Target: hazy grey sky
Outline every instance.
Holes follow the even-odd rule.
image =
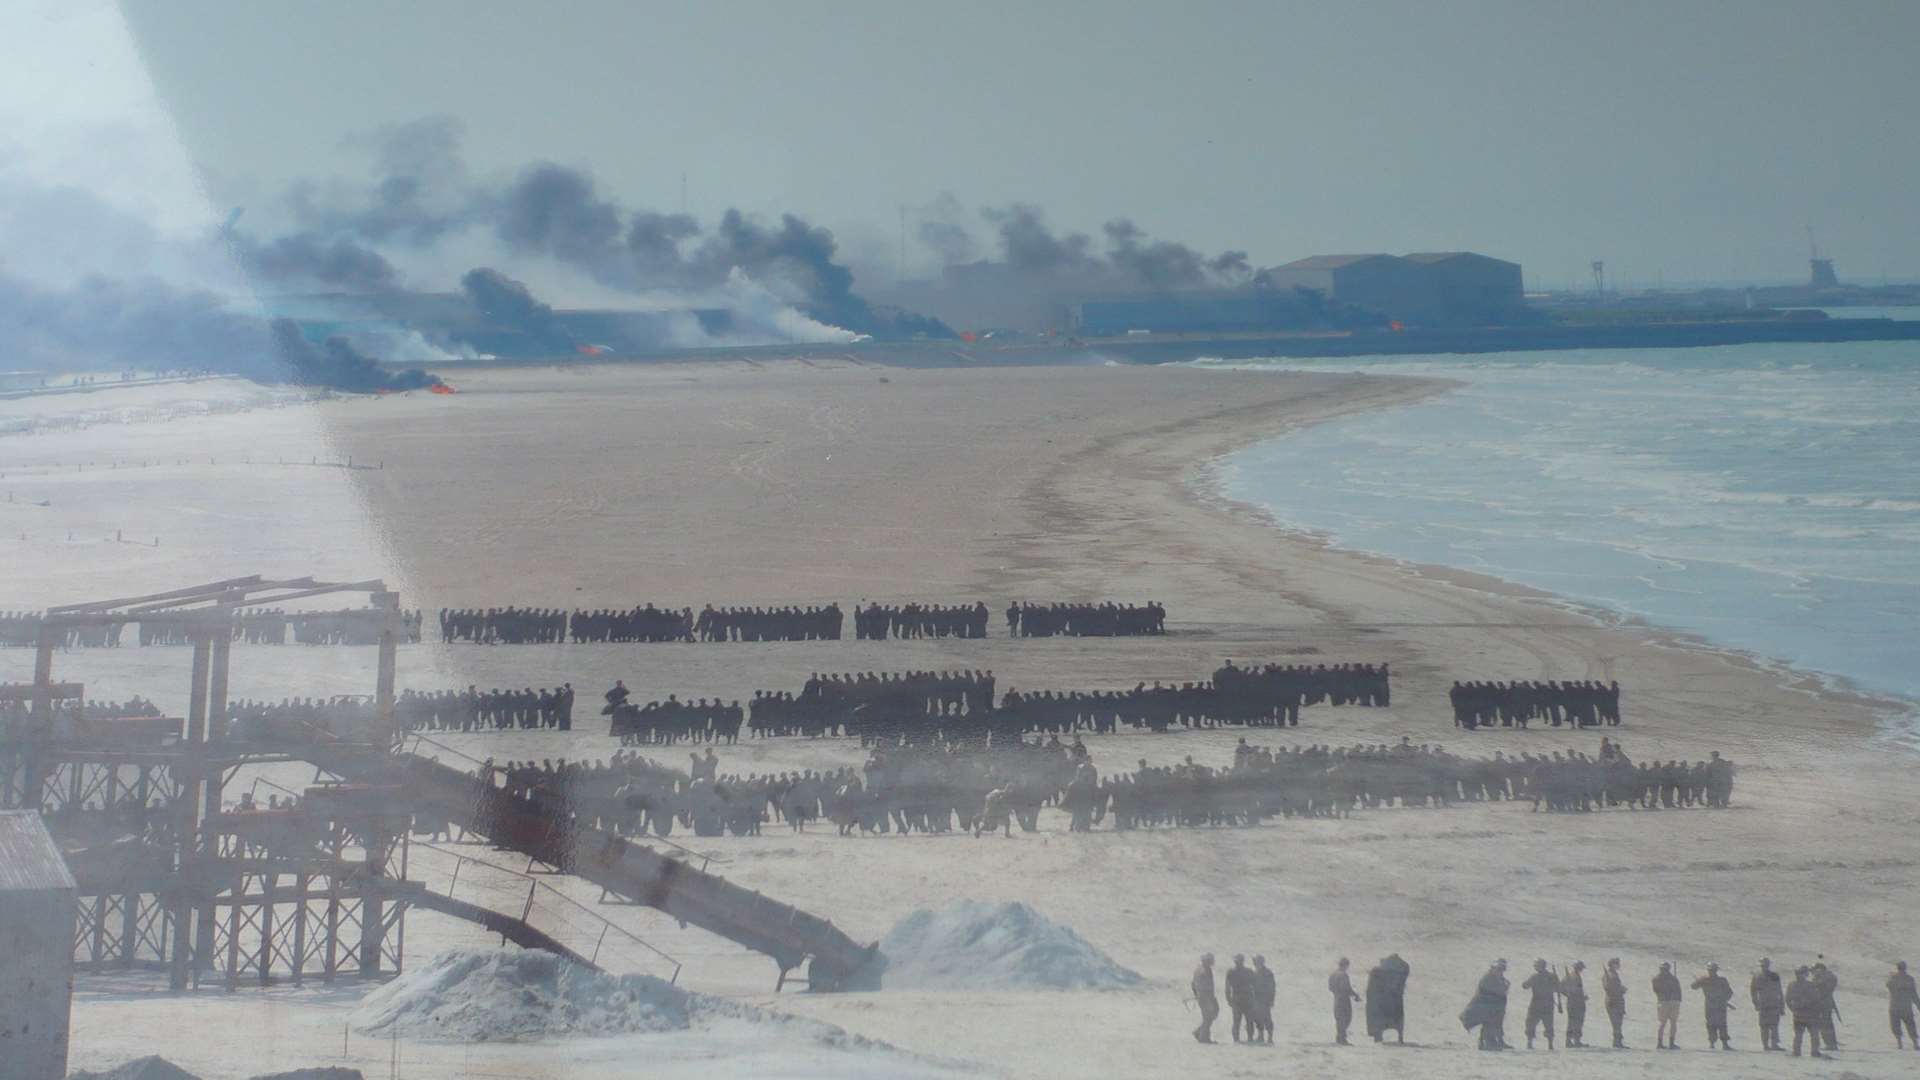
[[[1920,3],[1601,3],[855,2],[267,3],[142,0],[124,7],[161,99],[217,200],[257,198],[295,178],[348,171],[341,143],[357,130],[437,113],[461,118],[476,169],[504,169],[538,157],[590,168],[627,204],[676,209],[684,170],[693,212],[794,210],[834,227],[856,256],[891,261],[898,207],[950,191],[970,207],[1020,200],[1043,204],[1054,224],[1092,230],[1115,215],[1208,250],[1247,248],[1258,266],[1317,252],[1472,248],[1523,261],[1532,285],[1561,285],[1604,257],[1622,281],[1802,277],[1809,223],[1849,279],[1920,276],[1920,79]]]

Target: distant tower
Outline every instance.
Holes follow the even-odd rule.
[[[1593,275],[1596,295],[1604,293],[1604,260],[1594,260],[1591,264],[1591,270]]]
[[[1816,289],[1827,288],[1835,288],[1839,286],[1832,259],[1822,257],[1815,241],[1810,224],[1807,228],[1810,251],[1811,287]]]

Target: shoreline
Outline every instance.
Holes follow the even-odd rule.
[[[1323,534],[1291,526],[1272,510],[1226,496],[1219,475],[1225,457],[1256,443],[1287,437],[1310,425],[1366,409],[1397,408],[1447,393],[1457,384],[1447,380],[1402,376],[1349,376],[1377,384],[1358,396],[1302,413],[1297,400],[1280,409],[1257,405],[1211,415],[1173,432],[1151,432],[1096,446],[1096,452],[1122,459],[1137,453],[1143,464],[1129,477],[1107,478],[1108,491],[1126,491],[1129,478],[1159,492],[1139,509],[1151,513],[1157,500],[1167,509],[1228,521],[1282,546],[1286,553],[1278,561],[1300,570],[1339,566],[1343,575],[1368,579],[1387,588],[1411,586],[1414,593],[1438,588],[1460,594],[1452,599],[1480,614],[1478,628],[1527,628],[1545,611],[1560,621],[1554,630],[1620,638],[1685,661],[1705,661],[1763,681],[1818,708],[1869,720],[1873,735],[1897,740],[1914,732],[1901,726],[1920,714],[1920,705],[1897,696],[1862,690],[1842,677],[1803,668],[1559,594],[1455,567],[1400,560],[1386,554],[1339,546]],[[1350,629],[1400,630],[1405,637],[1434,627],[1361,619],[1333,593],[1310,586],[1288,593],[1288,599]],[[1518,672],[1459,672],[1461,678],[1547,678]],[[1055,496],[1072,481],[1063,479],[1029,495],[1030,500]],[[1845,721],[1839,725],[1858,732],[1862,725]]]
[[[1200,504],[1216,504],[1226,513],[1247,518],[1318,554],[1366,560],[1385,571],[1408,574],[1420,579],[1502,599],[1543,604],[1605,630],[1640,636],[1651,644],[1685,653],[1734,660],[1796,692],[1864,707],[1880,715],[1881,736],[1903,742],[1903,749],[1920,749],[1920,698],[1864,687],[1847,675],[1796,665],[1790,660],[1715,640],[1705,634],[1660,623],[1626,611],[1491,574],[1452,565],[1398,557],[1389,553],[1343,543],[1334,534],[1292,523],[1262,504],[1234,498],[1225,491],[1230,458],[1249,448],[1298,435],[1307,424],[1297,424],[1277,433],[1241,438],[1212,451],[1190,471],[1189,485]],[[1450,379],[1395,374],[1373,376],[1386,379],[1405,378],[1444,384],[1417,398],[1379,405],[1378,409],[1398,408],[1441,397],[1463,384]]]

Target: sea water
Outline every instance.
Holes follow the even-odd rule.
[[[1281,523],[1322,534],[1337,546],[1469,570],[1552,592],[1883,693],[1920,699],[1920,343],[1768,344],[1673,350],[1602,350],[1328,360],[1197,361],[1200,367],[1353,371],[1448,378],[1463,385],[1421,404],[1343,418],[1244,449],[1221,463],[1225,494],[1266,509]]]

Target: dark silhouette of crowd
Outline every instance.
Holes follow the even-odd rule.
[[[1121,691],[1007,691],[996,707],[992,671],[813,674],[799,693],[759,691],[748,704],[747,732],[755,736],[858,736],[865,741],[1018,741],[1023,735],[1088,731],[1105,735],[1124,727],[1161,733],[1175,729],[1203,729],[1229,725],[1257,727],[1297,725],[1301,708],[1314,704],[1384,706],[1389,703],[1390,672],[1385,664],[1277,665],[1243,668],[1229,661],[1208,681],[1166,684],[1157,681]]]
[[[844,617],[842,610],[837,603],[823,607],[725,608],[704,607],[694,621],[695,639],[705,642],[739,642],[837,640],[841,639]]]
[[[1455,682],[1449,692],[1455,724],[1468,730],[1494,726],[1526,728],[1531,721],[1544,721],[1552,727],[1569,726],[1574,727],[1617,726],[1621,723],[1619,683],[1602,684],[1594,681],[1506,682]]]
[[[651,603],[623,611],[604,609],[572,612],[567,626],[574,643],[594,642],[641,642],[652,643],[694,640],[694,618],[691,609],[674,610],[657,608]]]
[[[672,695],[664,701],[653,701],[639,706],[623,703],[610,713],[610,734],[618,738],[623,745],[669,745],[683,741],[737,743],[746,714],[739,701],[727,703],[717,699],[709,703],[705,698],[683,703]]]
[[[1176,765],[1148,765],[1101,777],[1082,741],[1051,738],[991,744],[881,742],[873,745],[860,768],[739,775],[722,773],[711,745],[687,775],[656,775],[642,783],[649,806],[670,806],[703,778],[719,789],[730,819],[781,822],[798,831],[817,820],[831,821],[842,836],[946,832],[1039,831],[1042,809],[1051,806],[1067,814],[1069,832],[1087,832],[1104,823],[1116,830],[1256,826],[1277,820],[1349,817],[1358,812],[1524,801],[1542,813],[1587,813],[1613,809],[1723,808],[1731,804],[1734,765],[1716,752],[1703,762],[1633,763],[1619,747],[1604,741],[1598,754],[1566,753],[1470,758],[1404,741],[1397,745],[1254,747],[1241,740],[1230,766],[1213,767],[1186,760]],[[676,714],[656,707],[657,725],[671,717],[700,739],[715,740],[731,722],[713,710],[681,706]],[[659,736],[652,744],[667,745],[675,738]]]
[[[462,690],[444,690],[435,692],[403,691],[395,701],[396,723],[404,730],[457,731],[554,728],[563,731],[571,730],[574,691],[569,682],[557,687],[479,690],[474,685]]]
[[[440,609],[439,620],[442,643],[459,641],[488,644],[548,644],[565,641],[569,615],[565,610],[511,607],[472,609]]]
[[[936,638],[957,638],[980,639],[986,638],[991,615],[984,601],[971,605],[947,606],[912,603],[893,607],[862,602],[852,610],[856,640],[870,640]]]
[[[1157,635],[1165,633],[1166,610],[1157,602],[1140,605],[1109,602],[1036,604],[1019,600],[1009,605],[1005,612],[1006,626],[1010,637],[1090,636],[1095,637]]]

